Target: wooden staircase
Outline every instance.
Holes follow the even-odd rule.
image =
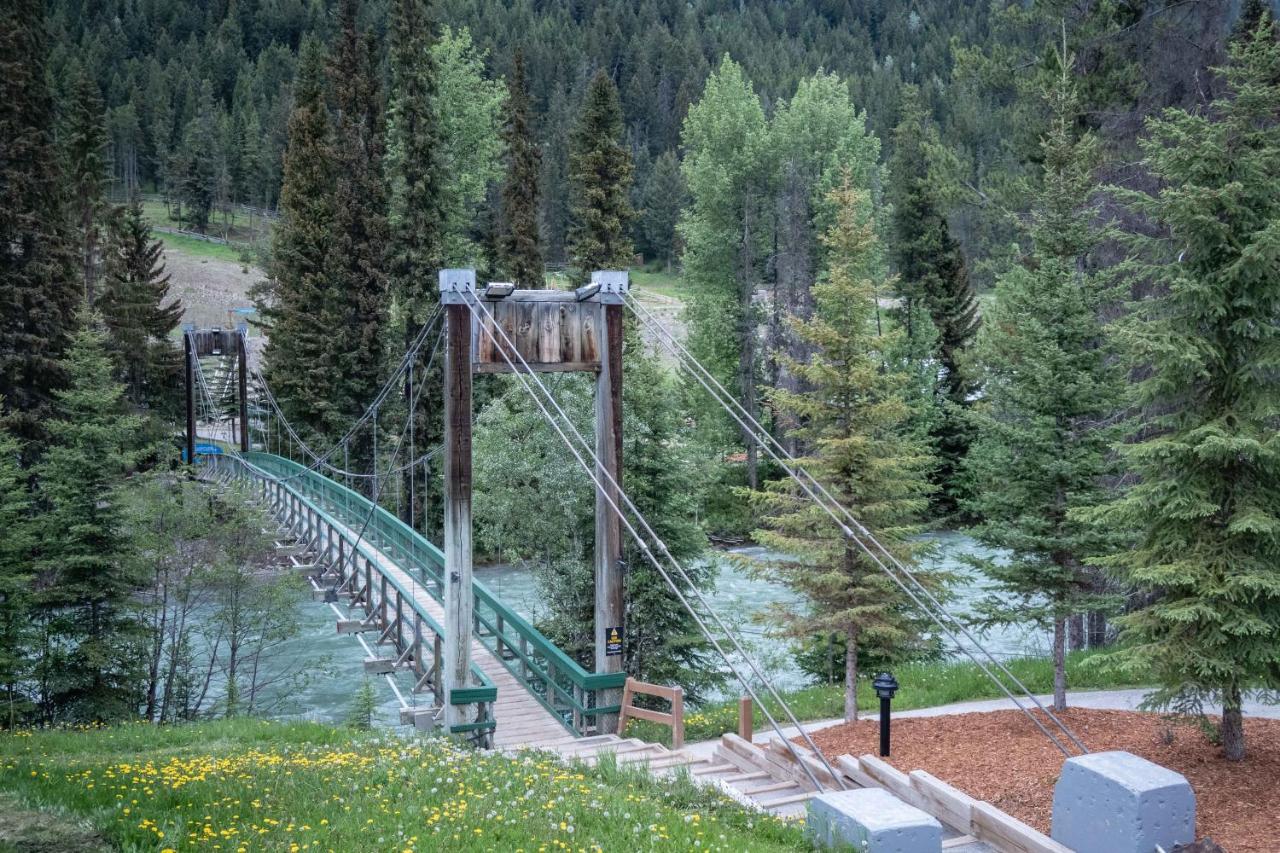
[[[644,767],[659,777],[685,772],[697,783],[716,787],[738,802],[777,816],[792,817],[803,815],[806,801],[817,793],[809,781],[793,777],[786,768],[769,762],[763,750],[733,735],[727,735],[709,756],[698,756],[687,750],[671,750],[661,744],[613,735],[602,735],[578,739],[556,747],[554,751],[567,761],[593,766],[610,754],[618,765]]]

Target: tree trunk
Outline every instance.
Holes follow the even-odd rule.
[[[845,710],[844,717],[846,722],[856,722],[858,718],[857,697],[857,639],[858,633],[856,628],[850,628],[846,635],[845,670]]]
[[[1067,686],[1065,668],[1066,644],[1066,618],[1059,616],[1054,619],[1053,644],[1053,664],[1054,668],[1053,689],[1053,707],[1055,711],[1062,711],[1066,709],[1066,690]]]
[[[739,261],[739,308],[741,313],[739,367],[739,381],[743,407],[750,416],[758,420],[755,383],[755,342],[756,333],[752,303],[754,292],[754,270],[752,201],[748,198],[744,201],[743,218],[743,230]],[[758,451],[749,429],[744,431],[746,453],[747,485],[754,491],[758,486]]]
[[[1078,651],[1085,648],[1085,619],[1083,614],[1074,614],[1070,619],[1070,647],[1071,651]]]
[[[1220,732],[1224,756],[1229,761],[1242,761],[1245,757],[1245,737],[1243,729],[1241,692],[1238,685],[1232,684],[1223,690],[1223,711]]]
[[[1103,648],[1107,642],[1107,617],[1103,611],[1090,611],[1088,615],[1088,647],[1092,649]]]

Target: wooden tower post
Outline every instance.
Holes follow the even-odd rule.
[[[475,705],[453,705],[450,700],[454,690],[469,687],[474,599],[472,581],[472,441],[471,426],[472,404],[472,309],[468,303],[475,298],[475,270],[440,270],[439,283],[446,321],[444,451],[444,585],[445,631],[443,665],[445,731],[457,725],[475,722]]]
[[[595,667],[596,673],[615,673],[623,670],[623,647],[625,643],[623,582],[621,558],[621,524],[614,507],[621,507],[618,489],[611,483],[621,484],[622,458],[622,383],[623,297],[629,284],[626,271],[597,271],[592,273],[592,285],[598,285],[601,316],[600,367],[595,388],[595,441],[598,460],[595,521],[595,580],[594,613]],[[610,714],[597,718],[601,733],[617,732],[618,715]],[[621,701],[621,691],[610,690],[597,697],[601,705],[614,705]]]
[[[195,328],[190,324],[183,324],[183,331],[185,366],[185,386],[186,394],[185,403],[186,437],[186,464],[195,465],[195,436],[196,430],[194,408],[194,387],[195,354],[192,347],[192,334]]]
[[[249,436],[249,427],[247,393],[247,324],[237,327],[234,333],[236,341],[238,372],[238,393],[240,428],[239,441],[241,453],[250,451]]]

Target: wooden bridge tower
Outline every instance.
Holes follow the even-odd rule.
[[[455,688],[467,688],[473,625],[472,558],[472,374],[524,371],[524,361],[533,372],[589,372],[595,374],[595,452],[600,461],[597,477],[606,487],[596,489],[595,530],[595,670],[599,673],[620,673],[623,663],[624,614],[620,522],[611,505],[620,505],[618,495],[604,474],[621,483],[622,438],[621,421],[623,300],[630,284],[626,271],[594,271],[590,284],[575,291],[513,289],[513,285],[496,283],[477,291],[474,269],[450,269],[439,272],[439,286],[446,317],[445,386],[445,514],[444,523],[446,636],[444,654],[445,696]],[[474,721],[455,718],[475,707],[446,705],[446,727]],[[619,704],[621,691],[608,691],[596,698],[601,707]],[[598,717],[601,733],[616,730],[616,714]]]

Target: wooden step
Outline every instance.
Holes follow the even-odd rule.
[[[799,788],[801,784],[794,780],[784,780],[753,788],[747,789],[739,789],[742,794],[749,797],[754,797],[760,794],[783,790],[794,787]]]
[[[733,764],[723,763],[710,764],[707,767],[699,768],[693,771],[694,775],[709,775],[732,771],[738,771],[740,768]]]
[[[755,772],[747,772],[722,778],[720,781],[730,784],[747,781],[751,781],[769,778],[773,778],[767,771],[757,771]]]
[[[778,808],[797,803],[806,801],[815,796],[815,792],[809,791],[787,796],[772,800],[759,802],[760,806],[767,810]]]

